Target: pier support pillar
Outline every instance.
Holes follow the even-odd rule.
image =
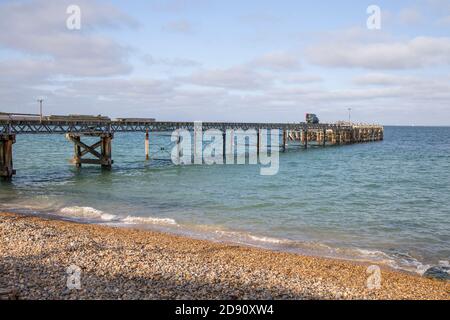
[[[323,129],[323,137],[322,137],[323,139],[322,144],[323,142],[323,147],[327,146],[326,145],[327,135],[327,130],[325,129]]]
[[[73,161],[72,161],[77,168],[80,168],[81,166],[81,161],[82,153],[81,149],[80,144],[81,139],[80,136],[73,136],[74,148],[74,156]]]
[[[305,130],[301,133],[303,133],[304,143],[304,148],[307,149],[308,147],[308,130]]]
[[[283,152],[286,152],[287,142],[287,132],[284,128],[283,130],[283,138],[282,142],[283,144],[282,146]]]
[[[102,151],[101,167],[107,169],[111,169],[112,164],[113,162],[111,158],[112,158],[112,135],[110,134],[101,137],[102,144],[101,153]]]
[[[331,133],[331,143],[332,145],[336,145],[337,143],[337,131],[333,129]]]
[[[16,172],[13,168],[13,158],[12,147],[15,142],[15,134],[0,134],[0,177],[6,180],[11,180],[12,176],[16,174]]]
[[[147,128],[145,138],[145,153],[146,161],[149,161],[150,159],[150,153],[149,136],[149,131]]]
[[[223,159],[223,163],[226,164],[226,153],[227,149],[226,144],[226,131],[224,130],[222,134],[222,149],[223,147],[222,153]]]
[[[256,151],[258,159],[259,159],[260,153],[261,137],[261,130],[259,129],[257,129],[257,149]]]
[[[65,136],[68,140],[74,143],[74,156],[72,162],[76,167],[80,168],[84,164],[90,164],[101,165],[102,168],[106,169],[110,169],[113,163],[112,156],[112,145],[113,133],[86,134],[85,136],[92,136],[99,137],[101,140],[89,146],[81,141],[81,137],[83,134],[70,133]],[[93,158],[84,158],[82,157],[89,154],[95,157]],[[100,152],[97,151],[98,148],[100,148]]]

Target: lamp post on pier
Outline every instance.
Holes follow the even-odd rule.
[[[348,114],[349,112],[348,116],[349,122],[349,126],[351,123],[351,110],[353,109],[349,108],[348,109]]]
[[[37,102],[39,102],[40,106],[40,114],[39,112],[40,116],[40,120],[42,123],[43,111],[43,101],[45,100],[41,99],[38,99]]]

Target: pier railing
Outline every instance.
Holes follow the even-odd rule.
[[[165,131],[172,131],[178,129],[194,130],[195,122],[185,122],[153,121],[149,122],[141,121],[129,122],[110,120],[112,121],[68,120],[63,121],[53,120],[0,120],[0,133],[7,134],[55,134],[78,133],[105,133],[128,132]],[[203,122],[202,124],[204,129],[219,129],[223,130],[232,129],[268,129],[291,130],[310,130],[346,128],[351,128],[351,125],[326,124],[309,124],[301,122],[297,123],[274,123],[220,122]]]

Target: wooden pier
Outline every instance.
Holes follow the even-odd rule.
[[[163,122],[152,119],[129,119],[123,118],[112,120],[106,117],[87,117],[57,116],[44,117],[29,115],[23,115],[17,118],[12,114],[0,113],[0,177],[10,180],[16,172],[13,168],[13,158],[12,147],[18,134],[65,134],[68,140],[74,144],[74,156],[72,161],[75,166],[80,167],[84,164],[92,164],[99,165],[106,169],[110,169],[113,163],[112,156],[112,141],[115,133],[128,132],[145,132],[145,158],[149,159],[150,140],[149,134],[155,132],[172,132],[178,129],[193,131],[197,123],[192,122]],[[223,131],[223,141],[224,157],[227,152],[227,131],[232,139],[234,130],[257,130],[257,149],[258,155],[261,143],[260,134],[261,129],[279,130],[281,138],[280,149],[285,152],[290,144],[296,144],[305,149],[312,147],[320,147],[379,141],[384,139],[384,128],[379,125],[370,125],[343,123],[333,124],[281,123],[242,123],[220,122],[202,122],[203,130],[216,129]],[[90,146],[82,141],[82,137],[96,137],[100,140]],[[88,154],[95,158],[83,158]]]

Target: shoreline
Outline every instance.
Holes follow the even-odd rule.
[[[278,252],[289,253],[305,256],[344,261],[360,264],[369,265],[374,264],[393,271],[416,275],[424,276],[425,271],[432,267],[440,267],[415,260],[419,264],[412,267],[402,265],[392,257],[377,249],[344,248],[334,247],[328,245],[303,242],[250,233],[246,231],[220,229],[203,225],[187,226],[179,223],[171,218],[167,218],[131,216],[121,217],[103,212],[91,207],[64,207],[64,209],[88,209],[96,212],[91,217],[87,216],[67,215],[56,214],[55,211],[35,211],[29,212],[23,209],[0,209],[0,213],[5,212],[22,216],[34,217],[52,220],[129,229],[133,229],[166,234],[221,244],[235,245]],[[104,214],[108,218],[103,218]]]
[[[308,256],[241,245],[193,239],[182,236],[147,230],[80,223],[9,213],[0,213],[0,289],[11,289],[17,292],[20,299],[443,299],[450,300],[450,283],[426,278],[381,266],[381,289],[367,289],[367,279],[371,274],[367,272],[368,263]],[[67,290],[67,267],[75,265],[81,269],[81,290]]]

